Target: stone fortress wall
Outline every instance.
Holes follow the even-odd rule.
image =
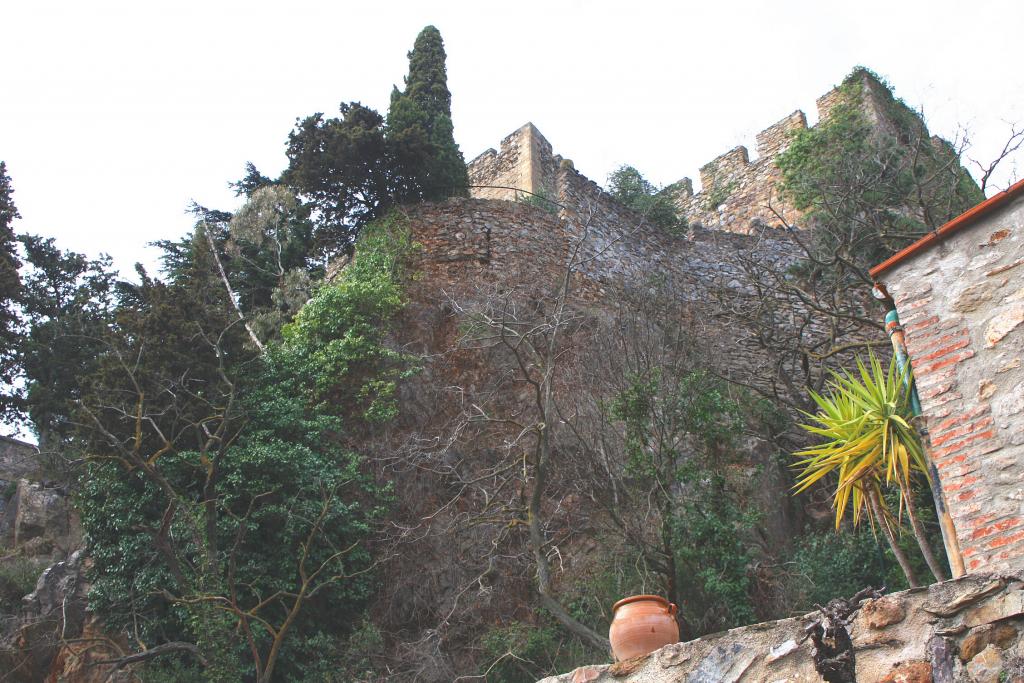
[[[887,280],[901,310],[942,481],[956,524],[969,574],[958,579],[881,598],[861,609],[850,628],[858,681],[981,681],[1024,680],[1024,588],[1020,558],[1024,557],[1020,463],[1021,430],[1020,338],[1001,339],[1024,320],[1019,281],[1005,275],[1023,263],[1017,231],[1023,214],[1020,199],[1001,222],[983,235],[966,232],[909,265],[910,276]],[[701,193],[694,193],[688,177],[673,185],[677,202],[692,226],[686,237],[667,234],[621,205],[556,153],[533,124],[526,124],[469,164],[473,199],[418,209],[422,212],[452,211],[417,240],[434,240],[425,253],[455,289],[471,275],[511,281],[552,282],[570,257],[571,245],[582,244],[577,291],[581,298],[614,308],[620,289],[642,286],[654,276],[672,284],[673,294],[690,303],[694,322],[706,322],[708,333],[725,337],[737,330],[715,330],[713,321],[703,320],[705,292],[714,288],[738,299],[749,295],[736,265],[735,253],[757,253],[785,268],[797,255],[785,233],[773,230],[782,217],[797,226],[804,217],[777,195],[778,170],[774,163],[795,132],[807,128],[806,116],[798,110],[757,135],[757,158],[751,162],[747,148],[737,147],[700,168]],[[582,668],[543,683],[711,681],[820,681],[805,630],[813,615],[741,628],[668,647],[639,660]],[[874,126],[886,134],[900,135],[890,93],[864,73],[863,109]],[[721,355],[730,368],[744,374],[768,360],[756,341],[732,337]],[[825,121],[842,97],[838,87],[817,100],[818,117]],[[553,200],[551,212],[516,201],[529,193]],[[976,367],[975,361],[986,353],[999,361]]]
[[[37,476],[39,468],[39,453],[36,446],[11,437],[0,435],[0,482],[10,480],[15,481],[21,478]]]
[[[770,259],[783,269],[797,258],[795,245],[782,239],[695,228],[678,237],[650,224],[603,192],[598,186],[568,167],[561,167],[557,177],[562,207],[556,212],[522,202],[467,198],[407,207],[406,215],[413,239],[423,247],[416,267],[422,288],[463,300],[475,299],[482,292],[494,292],[493,287],[517,289],[527,297],[554,291],[571,261],[574,272],[572,299],[597,311],[613,312],[656,286],[666,288],[685,309],[687,328],[707,341],[721,337],[724,351],[716,361],[727,375],[766,378],[774,375],[774,363],[757,341],[723,325],[708,312],[709,301],[724,295],[740,299],[752,295],[735,256],[756,253],[758,259]],[[795,302],[780,300],[778,310],[784,311]],[[805,334],[826,333],[809,327]]]
[[[758,159],[750,161],[746,148],[738,147],[701,168],[702,192],[694,193],[688,177],[674,184],[676,200],[692,226],[685,236],[670,235],[617,202],[596,183],[577,171],[571,161],[554,152],[552,145],[531,122],[504,137],[498,149],[489,149],[468,163],[473,200],[505,200],[504,208],[495,202],[473,207],[466,213],[457,205],[420,209],[420,213],[460,213],[439,221],[425,215],[426,222],[436,227],[416,238],[428,246],[426,253],[446,264],[446,282],[457,283],[467,266],[479,268],[486,262],[511,279],[516,271],[529,271],[531,281],[556,282],[557,272],[565,266],[571,244],[582,243],[577,291],[581,297],[613,306],[622,288],[641,286],[653,277],[670,284],[677,298],[692,303],[692,320],[702,326],[701,335],[726,337],[733,352],[728,355],[728,376],[763,377],[774,374],[768,367],[778,361],[767,357],[756,338],[744,339],[742,331],[717,329],[706,308],[710,290],[728,297],[751,297],[736,255],[746,253],[776,264],[782,271],[797,258],[796,245],[770,227],[780,223],[773,209],[791,223],[798,223],[801,215],[777,195],[778,170],[773,162],[786,147],[793,132],[806,127],[806,117],[799,110],[757,134]],[[818,99],[818,115],[825,118],[841,97],[838,87]],[[556,215],[540,219],[541,210],[530,212],[509,208],[531,203]],[[873,119],[881,119],[882,108],[869,97],[864,99]],[[781,315],[800,302],[780,301],[775,310]],[[809,338],[826,334],[811,323],[803,331]],[[868,93],[885,87],[865,75]],[[471,229],[444,227],[447,219],[458,223]]]
[[[685,177],[670,185],[677,205],[689,222],[707,229],[749,234],[764,226],[778,226],[783,220],[790,225],[798,225],[804,215],[780,194],[776,186],[781,175],[774,161],[787,147],[794,132],[808,128],[805,113],[797,110],[755,135],[757,158],[752,161],[746,146],[739,146],[719,156],[699,169],[701,191],[694,193],[692,179]],[[576,185],[589,181],[576,172],[571,161],[553,152],[552,146],[532,123],[527,123],[503,139],[498,150],[488,149],[468,163],[472,197],[480,198],[514,200],[534,194],[553,199],[567,192],[566,179],[575,180]],[[896,127],[886,112],[886,102],[891,96],[885,86],[863,71],[860,76],[864,91],[864,110],[873,125],[891,133]],[[841,98],[840,86],[817,98],[816,107],[820,120],[825,120]]]
[[[675,183],[677,201],[692,225],[685,236],[670,235],[621,205],[559,155],[533,124],[526,124],[469,164],[473,198],[408,208],[414,238],[424,246],[420,265],[426,290],[439,283],[447,295],[464,296],[482,282],[516,287],[555,286],[578,245],[575,297],[597,309],[615,309],[623,290],[647,287],[653,279],[670,284],[674,296],[688,304],[691,328],[697,335],[725,340],[717,361],[750,377],[770,360],[756,342],[708,318],[707,293],[714,289],[740,300],[751,295],[737,264],[736,254],[756,254],[784,268],[798,256],[768,204],[797,226],[802,216],[778,197],[776,158],[786,148],[793,132],[806,128],[806,117],[798,110],[757,135],[757,160],[740,146],[701,168],[702,192],[694,193],[689,178]],[[969,574],[958,579],[881,598],[861,608],[850,628],[858,680],[890,682],[918,680],[992,682],[1024,679],[1024,581],[1020,571],[1022,527],[1019,462],[1020,430],[996,434],[989,418],[997,412],[1021,414],[1017,346],[995,340],[1005,357],[995,377],[971,369],[972,352],[963,351],[964,330],[944,324],[931,310],[940,300],[933,287],[891,285],[905,319],[911,355],[933,363],[920,374],[926,412],[938,402],[962,401],[964,415],[936,412],[932,433],[947,495],[955,497],[954,509]],[[736,629],[667,647],[646,657],[613,665],[587,666],[543,682],[616,681],[646,683],[697,681],[823,681],[814,666],[806,629],[815,614]],[[993,276],[1022,263],[1015,232],[1004,241],[965,235],[961,253],[982,250],[975,271]],[[888,91],[865,74],[864,111],[883,132],[898,134]],[[1008,322],[998,329],[1021,324],[1020,294],[1000,279]],[[817,99],[818,116],[825,120],[842,96],[838,88]],[[915,284],[936,273],[932,260],[921,260]],[[785,315],[800,303],[780,300],[779,315]],[[970,296],[982,290],[971,280]],[[980,336],[984,325],[967,326]]]
[[[767,356],[759,340],[739,330],[716,325],[709,293],[735,300],[754,297],[737,255],[750,255],[784,269],[798,258],[798,250],[785,234],[770,228],[780,222],[771,210],[776,209],[791,223],[799,222],[799,212],[782,201],[775,186],[780,174],[773,161],[786,148],[793,132],[806,127],[806,117],[799,110],[757,134],[758,159],[750,161],[746,148],[738,147],[701,168],[702,191],[694,194],[688,177],[675,184],[677,200],[692,225],[684,237],[667,233],[616,201],[597,184],[579,172],[569,160],[554,152],[552,145],[531,122],[504,137],[498,149],[487,150],[468,163],[472,198],[410,208],[415,239],[425,246],[422,268],[427,277],[444,284],[445,291],[465,294],[482,281],[510,283],[556,283],[571,257],[570,251],[579,243],[574,295],[609,309],[620,305],[623,289],[645,287],[653,278],[671,287],[677,300],[691,303],[689,314],[696,333],[706,338],[722,337],[731,351],[723,356],[727,376],[770,378],[779,360]],[[884,119],[880,97],[889,95],[881,84],[865,74],[866,108],[876,122]],[[838,87],[818,99],[818,115],[826,118],[841,96]],[[796,320],[809,320],[801,311],[789,314],[800,302],[779,300],[775,313]],[[807,338],[825,337],[812,320],[801,331]]]

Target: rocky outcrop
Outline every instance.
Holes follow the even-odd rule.
[[[21,478],[42,478],[40,454],[36,446],[7,436],[0,435],[0,488],[9,481],[16,481]]]
[[[857,681],[869,682],[884,681],[908,683],[998,683],[1006,681],[1024,681],[1024,573],[1010,574],[979,574],[869,600],[848,621],[847,628],[852,646]],[[813,613],[799,617],[754,625],[667,646],[644,657],[608,665],[586,666],[569,673],[544,679],[541,683],[615,682],[620,683],[731,683],[750,682],[797,683],[825,681],[816,669],[809,635],[821,614]]]
[[[86,681],[90,678],[57,678],[68,658],[57,656],[69,648],[69,643],[81,638],[87,624],[85,567],[80,524],[71,504],[68,487],[51,481],[26,478],[40,476],[32,467],[37,467],[38,454],[26,444],[11,444],[9,439],[0,444],[4,447],[0,465],[0,479],[8,477],[0,515],[0,569],[3,573],[3,599],[0,603],[0,680],[22,682],[69,680]],[[29,586],[36,575],[34,590]]]
[[[23,556],[38,556],[53,553],[63,557],[81,544],[81,532],[78,520],[71,507],[66,488],[59,485],[20,479],[14,494],[7,502],[0,520],[0,547],[16,550]]]
[[[77,637],[82,631],[85,622],[87,586],[84,576],[83,550],[74,552],[66,561],[58,562],[42,572],[33,591],[23,599],[22,608],[0,646],[0,670],[7,670],[13,681],[42,681],[48,675],[53,660],[64,640]]]

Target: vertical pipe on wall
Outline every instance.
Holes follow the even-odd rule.
[[[905,337],[894,302],[882,284],[876,284],[874,294],[876,298],[885,302],[890,307],[885,316],[885,327],[892,345],[897,365],[910,394],[911,409],[916,418],[922,414],[919,398],[910,368],[909,357],[906,346]],[[965,569],[954,524],[949,513],[937,468],[928,448],[926,447],[928,472],[931,490],[951,572],[954,578],[963,576]],[[926,438],[927,431],[919,423],[919,429]]]

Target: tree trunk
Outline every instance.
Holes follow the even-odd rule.
[[[253,343],[259,350],[261,354],[265,354],[265,348],[252,328],[242,311],[238,302],[238,297],[231,286],[221,261],[208,226],[204,222],[203,231],[207,239],[208,244],[230,301],[235,309],[238,316]]]
[[[528,513],[529,535],[536,566],[537,588],[542,604],[563,627],[602,652],[610,652],[610,641],[573,618],[552,595],[550,567],[544,549],[543,533],[540,524],[540,511],[545,475],[543,462],[537,462],[535,466],[534,485],[530,495]],[[543,431],[540,438],[544,437]]]
[[[884,533],[892,551],[904,573],[910,587],[915,588],[919,586],[908,558],[898,543],[885,519],[883,511],[875,490],[867,485],[865,492],[873,515]]]
[[[906,504],[908,514],[915,537],[927,564],[936,581],[942,582],[946,579],[942,565],[935,555],[926,535],[924,527],[920,522],[915,510],[912,495],[913,495],[908,486],[908,491],[903,492],[904,500]]]

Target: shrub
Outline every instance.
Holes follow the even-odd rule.
[[[15,557],[0,561],[0,612],[10,614],[18,611],[23,597],[33,591],[41,570],[40,566],[35,562],[23,557]]]

